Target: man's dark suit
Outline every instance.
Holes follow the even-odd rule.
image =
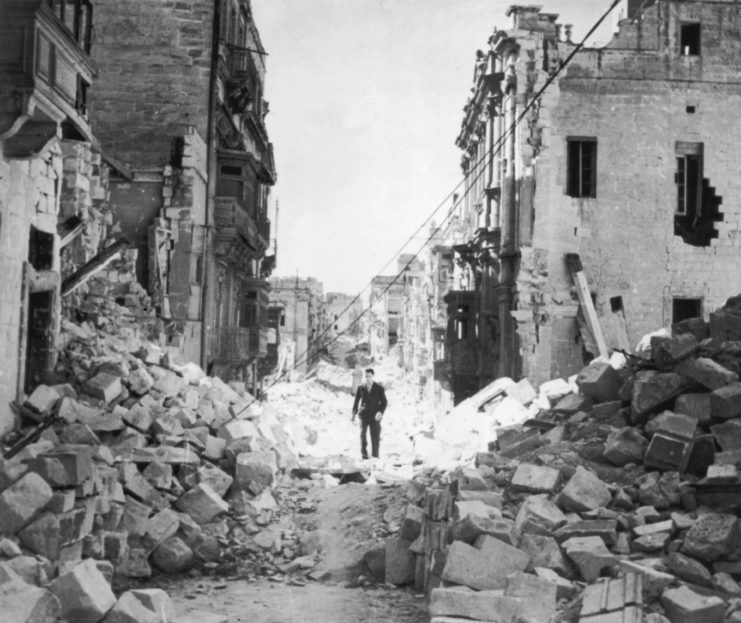
[[[379,454],[381,424],[375,417],[377,413],[383,414],[387,406],[387,400],[382,386],[374,382],[369,389],[365,384],[360,386],[356,393],[353,408],[353,415],[359,415],[361,426],[361,454],[363,459],[368,458],[367,451],[367,430],[370,429],[372,456],[377,458]]]

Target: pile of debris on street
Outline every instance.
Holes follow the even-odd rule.
[[[149,579],[152,573],[217,572],[251,578],[284,574],[313,567],[313,556],[302,556],[298,533],[270,528],[286,508],[300,513],[307,499],[299,487],[278,487],[279,476],[297,464],[291,444],[270,407],[259,405],[240,383],[227,384],[206,374],[195,364],[177,365],[172,349],[147,341],[145,331],[158,329],[142,289],[130,278],[131,267],[126,258],[95,278],[62,323],[63,347],[57,368],[59,383],[39,385],[16,409],[25,426],[6,446],[0,470],[0,603],[3,620],[22,621],[161,621],[172,620],[168,594],[156,589],[124,591],[117,600],[110,585]]]
[[[367,558],[367,573],[383,574],[387,582],[412,585],[429,596],[433,623],[469,620],[502,623],[517,621],[578,621],[585,623],[644,621],[671,623],[741,621],[741,532],[737,513],[741,504],[741,381],[741,296],[711,315],[709,323],[697,318],[673,326],[673,338],[665,330],[651,337],[635,355],[615,354],[610,362],[596,360],[571,381],[549,381],[537,393],[527,381],[498,380],[472,399],[483,412],[514,401],[538,414],[517,425],[499,428],[487,451],[477,454],[475,465],[448,473],[428,469],[425,492],[409,509],[396,537],[387,542],[384,555],[372,551]]]

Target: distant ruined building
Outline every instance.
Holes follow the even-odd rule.
[[[568,258],[578,255],[608,348],[629,348],[644,334],[690,317],[706,315],[739,291],[741,267],[741,190],[736,176],[741,149],[734,122],[741,99],[741,16],[734,1],[626,1],[616,34],[603,49],[582,49],[558,72],[575,45],[554,16],[535,6],[512,6],[507,13],[512,20],[511,30],[496,30],[475,60],[473,90],[467,102],[458,142],[467,185],[451,219],[438,228],[427,271],[431,326],[429,338],[435,345],[434,377],[436,393],[446,392],[459,401],[499,376],[527,377],[536,383],[578,372],[586,358],[599,354],[584,325]],[[551,75],[556,79],[527,111],[512,133],[508,131]]]

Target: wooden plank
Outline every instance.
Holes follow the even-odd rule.
[[[598,317],[591,296],[586,278],[578,254],[567,254],[567,262],[571,271],[580,304],[588,327],[594,339],[599,355],[606,358],[609,358],[609,353]]]
[[[61,292],[62,296],[68,295],[75,290],[112,261],[117,258],[122,251],[128,248],[129,242],[123,238],[121,238],[90,260],[77,271],[63,282]]]

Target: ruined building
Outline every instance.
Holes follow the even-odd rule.
[[[280,337],[278,348],[278,373],[294,371],[305,373],[317,362],[327,333],[327,322],[323,289],[323,284],[313,277],[301,278],[297,277],[274,277],[270,279],[270,306],[271,316],[277,320],[277,327]]]
[[[165,0],[153,3],[98,1],[92,20],[97,39],[92,56],[99,73],[90,97],[90,120],[111,165],[110,194],[113,227],[139,250],[138,278],[150,290],[170,343],[179,347],[187,360],[199,361],[206,370],[225,379],[244,380],[253,391],[258,388],[260,363],[267,353],[269,283],[267,279],[275,263],[268,214],[268,194],[277,177],[264,120],[269,108],[263,98],[266,56],[247,0],[196,0],[186,3]]]
[[[458,141],[467,182],[462,217],[456,230],[439,246],[444,256],[452,248],[454,263],[467,273],[466,286],[448,291],[445,353],[437,369],[459,388],[457,400],[498,376],[529,377],[534,383],[576,372],[597,351],[580,329],[580,311],[568,258],[578,254],[608,347],[617,349],[634,343],[645,333],[689,317],[707,314],[739,290],[736,278],[741,268],[741,191],[735,173],[741,150],[733,121],[741,96],[738,58],[741,53],[741,19],[734,1],[652,0],[626,3],[627,12],[611,42],[599,49],[581,49],[559,73],[559,69],[575,45],[554,16],[534,6],[512,6],[506,14],[513,20],[510,30],[494,30],[485,50],[477,52],[472,93],[467,102]],[[528,103],[551,75],[556,79],[520,120]]]
[[[8,404],[53,375],[57,356],[57,339],[61,323],[62,297],[70,296],[99,261],[94,260],[110,230],[106,186],[106,168],[90,127],[88,112],[89,90],[97,72],[91,58],[92,26],[92,6],[89,1],[63,2],[56,0],[1,0],[0,5],[0,193],[0,272],[3,281],[0,290],[0,437],[12,427],[15,420]],[[110,260],[122,246],[116,244],[105,255]]]

